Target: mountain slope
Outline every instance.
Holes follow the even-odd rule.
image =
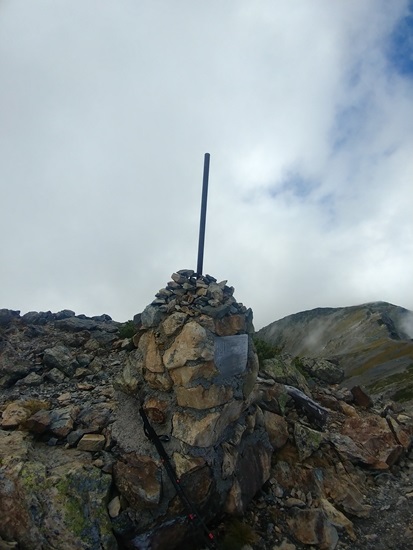
[[[345,385],[364,384],[378,391],[384,389],[383,379],[388,379],[390,385],[394,382],[399,390],[402,384],[411,384],[413,393],[413,312],[401,307],[384,302],[375,302],[356,306],[337,308],[319,308],[294,314],[274,322],[257,332],[257,337],[272,345],[282,348],[284,352],[296,356],[323,357],[338,362],[345,372],[346,378]]]

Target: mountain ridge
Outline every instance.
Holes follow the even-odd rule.
[[[399,377],[395,391],[399,390],[402,383],[407,382],[412,385],[412,399],[413,397],[413,378],[410,374],[409,367],[413,367],[413,312],[405,308],[386,302],[378,301],[352,306],[333,308],[316,308],[287,316],[264,327],[257,332],[257,337],[293,356],[321,357],[337,363],[344,369],[345,375],[344,385],[348,387],[355,384],[367,385],[375,391],[378,387],[381,391],[386,385],[382,380],[389,379],[389,386],[393,385],[395,375],[406,373],[405,377]]]

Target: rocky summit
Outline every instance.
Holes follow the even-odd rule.
[[[413,312],[399,306],[384,302],[373,302],[356,306],[337,308],[319,308],[294,314],[274,322],[258,331],[259,338],[293,356],[322,357],[338,364],[345,372],[344,384],[349,387],[356,385],[365,385],[373,395],[379,396],[384,395],[393,400],[404,402],[411,401],[413,406]]]
[[[383,398],[375,401],[361,386],[343,387],[344,369],[323,357],[298,357],[263,347],[253,330],[252,311],[234,299],[234,289],[210,276],[196,276],[192,270],[179,270],[153,300],[131,323],[116,323],[107,315],[90,318],[67,310],[56,313],[0,310],[0,550],[52,550],[193,549],[212,548],[253,550],[354,549],[413,549],[413,488],[412,419],[400,405]]]

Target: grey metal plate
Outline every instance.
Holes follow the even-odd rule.
[[[239,335],[219,337],[215,337],[214,361],[220,373],[226,377],[229,377],[244,372],[246,368],[248,356],[248,334],[244,334]]]

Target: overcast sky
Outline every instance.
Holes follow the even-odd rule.
[[[67,308],[90,316],[105,313],[122,322],[143,310],[176,269],[196,268],[204,152],[211,154],[204,271],[235,287],[235,298],[253,309],[256,329],[294,312],[313,308],[347,306],[381,299],[413,310],[413,3],[406,0],[236,0],[86,0],[4,0],[0,1],[0,308],[55,312]]]

